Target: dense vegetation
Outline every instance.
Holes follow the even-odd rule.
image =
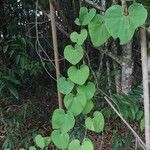
[[[150,134],[145,126],[149,121],[149,111],[148,104],[145,97],[149,95],[146,89],[148,90],[145,78],[146,70],[150,71],[150,55],[143,55],[144,49],[149,53],[150,45],[150,4],[149,0],[90,0],[36,0],[0,0],[0,149],[5,150],[28,150],[44,149],[95,150],[103,149],[106,150],[150,149],[148,138],[150,138]],[[147,58],[148,60],[148,68],[145,64]],[[145,85],[143,90],[143,84]]]

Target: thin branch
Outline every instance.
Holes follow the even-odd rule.
[[[104,11],[103,7],[100,6],[94,2],[90,0],[85,0],[83,1],[95,8],[103,12],[105,12],[105,9]]]
[[[117,56],[109,50],[104,50],[100,48],[96,48],[96,49],[105,54],[111,58],[118,63],[118,64],[122,66],[122,62],[120,58],[120,57]]]
[[[36,2],[36,6],[35,19],[35,23],[36,35],[36,39],[35,46],[36,52],[38,55],[41,61],[43,67],[47,73],[52,79],[56,81],[56,80],[49,72],[46,68],[44,64],[43,60],[38,50],[38,45],[45,54],[53,66],[55,67],[55,66],[48,56],[46,52],[44,50],[39,41],[38,28],[38,26],[37,21],[38,23],[37,14],[38,4],[38,0]]]
[[[59,30],[65,35],[67,36],[65,37],[69,37],[69,35],[66,31],[64,27],[61,23],[56,21],[56,26],[58,29]],[[49,14],[39,5],[38,4],[38,9],[43,12],[43,14],[49,18],[51,21],[51,17],[50,14]],[[37,3],[33,0],[30,0],[35,4]]]

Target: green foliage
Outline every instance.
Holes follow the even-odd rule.
[[[89,67],[88,66],[83,64],[83,66],[82,64],[78,70],[75,66],[72,66],[69,68],[67,74],[68,72],[68,77],[69,77],[71,81],[79,85],[83,85],[85,83],[89,76]]]
[[[83,48],[79,45],[76,44],[75,47],[73,47],[70,45],[66,46],[64,51],[64,55],[65,59],[69,61],[71,64],[76,65],[83,57]]]
[[[93,19],[96,14],[96,10],[93,8],[89,10],[85,7],[81,7],[79,14],[79,19],[78,17],[75,21],[75,24],[79,25],[83,25],[84,26],[89,24],[92,19]]]
[[[62,133],[66,133],[67,132],[74,127],[75,121],[74,117],[72,113],[68,111],[65,115],[65,113],[63,109],[56,109],[53,114],[52,119],[52,125],[53,129],[60,129]]]
[[[147,10],[141,4],[137,3],[134,3],[129,7],[128,12],[130,14],[124,14],[124,11],[122,7],[118,5],[114,5],[107,9],[105,16],[105,23],[108,30],[110,34],[113,38],[117,38],[117,36],[120,40],[120,43],[123,44],[127,43],[133,36],[136,28],[137,28],[144,24],[146,20],[147,16]]]
[[[39,134],[39,135],[36,136],[34,140],[35,140],[36,145],[40,148],[43,149],[50,144],[51,140],[51,138],[49,137],[43,137],[43,136]]]
[[[92,142],[88,139],[84,139],[82,145],[80,145],[80,141],[78,140],[73,140],[69,145],[69,146],[68,150],[94,150],[94,148]]]
[[[72,91],[74,87],[74,83],[69,79],[64,78],[66,77],[62,77],[58,79],[60,80],[57,81],[57,87],[60,92],[66,95],[67,94],[68,94]]]
[[[82,112],[83,114],[87,114],[90,113],[94,106],[94,104],[92,100],[88,100],[86,103],[86,104]]]
[[[144,121],[145,123],[144,118],[142,118],[140,122],[140,129],[142,133],[145,127],[145,125]]]
[[[93,98],[94,94],[96,90],[95,85],[93,82],[88,82],[86,86],[85,85],[79,86],[77,88],[77,92],[80,93],[84,93],[86,95],[86,99],[89,100],[92,98]]]
[[[36,150],[36,147],[35,146],[31,146],[30,145],[29,150]]]
[[[93,45],[97,47],[100,46],[106,42],[110,37],[110,35],[107,29],[105,24],[104,17],[99,14],[96,14],[96,15],[90,23],[89,22],[88,28],[90,37],[93,44]]]
[[[64,99],[64,103],[66,108],[76,116],[80,114],[84,109],[86,105],[86,96],[84,94],[78,93],[74,96],[71,92],[70,94],[66,95]]]
[[[0,94],[2,98],[6,91],[9,91],[11,95],[12,94],[16,99],[19,99],[19,94],[17,88],[19,85],[20,87],[20,81],[18,80],[15,72],[9,69],[5,68],[1,67],[3,68],[0,68]]]
[[[78,45],[82,45],[86,39],[88,34],[86,29],[82,29],[80,34],[79,34],[76,32],[71,33],[70,37],[71,41],[78,44]]]
[[[38,135],[35,137],[35,141],[36,145],[42,149],[44,149],[45,145],[45,141],[43,137],[41,136],[43,135]]]
[[[138,121],[142,118],[143,114],[143,111],[141,111],[141,101],[140,103],[141,96],[143,92],[142,93],[142,88],[140,87],[138,87],[134,89],[129,93],[127,94],[122,93],[118,94],[114,94],[113,97],[114,102],[116,103],[119,108],[121,113],[125,119],[137,120]]]
[[[54,130],[51,135],[53,143],[54,143],[58,148],[63,150],[67,148],[69,143],[69,137],[68,133],[62,133],[58,130]]]
[[[129,8],[129,14],[124,14],[122,7],[118,5],[112,6],[107,10],[104,17],[99,14],[97,14],[95,9],[88,9],[83,6],[80,10],[79,17],[74,22],[81,27],[80,33],[74,32],[69,36],[73,45],[67,45],[64,50],[64,57],[71,65],[67,72],[68,77],[62,77],[58,80],[57,85],[58,90],[65,95],[64,98],[64,104],[66,108],[66,112],[62,109],[56,109],[52,116],[52,128],[55,130],[51,133],[51,137],[44,137],[40,135],[37,135],[34,140],[38,148],[44,149],[48,147],[51,142],[51,140],[58,149],[81,150],[93,150],[94,148],[92,142],[86,138],[86,131],[85,133],[83,142],[74,138],[70,138],[69,133],[73,131],[75,127],[75,119],[79,119],[83,113],[83,122],[85,122],[86,127],[82,125],[85,130],[87,129],[98,133],[103,131],[105,121],[102,113],[98,111],[94,112],[93,118],[89,117],[85,120],[86,114],[90,113],[94,106],[93,99],[96,89],[94,83],[88,81],[90,74],[90,69],[86,64],[82,64],[82,60],[84,55],[84,50],[82,46],[88,37],[88,32],[94,46],[98,47],[105,43],[111,36],[115,39],[119,37],[121,45],[127,43],[133,36],[136,29],[144,24],[147,17],[147,12],[142,4],[134,3]],[[19,88],[26,79],[37,76],[41,71],[41,64],[37,58],[33,59],[35,55],[31,52],[32,47],[29,46],[29,42],[27,39],[20,36],[15,36],[6,42],[3,51],[9,60],[9,63],[1,69],[0,74],[0,94],[4,97],[3,95],[9,92],[17,99],[20,99]],[[29,112],[27,104],[16,114],[16,112],[13,117],[11,115],[12,120],[6,126],[10,133],[10,136],[8,133],[3,146],[4,149],[11,147],[16,150],[17,137],[22,136],[21,127],[27,118],[31,121],[32,119],[31,115],[35,117],[40,116],[44,112],[44,108],[41,112],[41,105],[31,106]],[[113,95],[114,102],[120,109],[120,111],[125,119],[128,119],[141,121],[140,126],[142,130],[144,125],[143,120],[143,113],[139,104],[139,96],[134,93],[130,93],[128,95],[122,94]],[[24,139],[22,143],[25,143],[28,147],[27,143],[30,143],[31,138],[27,139]],[[124,145],[124,140],[120,139],[120,142],[116,143],[120,146]],[[106,108],[107,114],[113,115],[112,110]],[[30,146],[29,150],[35,150],[36,146]],[[43,2],[43,6],[46,6],[48,1]],[[33,108],[36,107],[36,112],[33,110],[31,114],[30,112]],[[87,25],[88,31],[82,28]],[[35,132],[37,129],[33,129],[30,134]],[[70,144],[68,143],[73,139],[75,139]],[[46,61],[44,65],[48,64]],[[22,147],[22,144],[18,145]]]
[[[92,118],[88,117],[85,121],[85,124],[87,128],[88,129],[92,131],[96,132],[100,133],[99,132],[103,131],[104,127],[104,118],[102,113],[97,111],[95,112],[94,113],[94,118]]]

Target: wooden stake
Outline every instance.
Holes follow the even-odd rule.
[[[60,76],[60,71],[59,60],[58,51],[57,36],[56,28],[55,15],[55,11],[51,0],[49,0],[50,9],[51,23],[52,34],[53,44],[54,55],[56,70],[56,76],[57,82]],[[63,107],[62,102],[62,97],[60,92],[58,91],[57,90],[58,94],[57,92],[58,96],[58,100],[59,108],[62,108]]]
[[[149,106],[150,108],[149,99],[149,92],[148,77],[148,65],[147,52],[147,48],[146,33],[145,27],[144,27],[140,29],[141,39],[141,51],[142,67],[143,80],[143,84],[144,100],[144,110],[145,126],[145,136],[146,146],[146,150],[150,150],[150,110]]]

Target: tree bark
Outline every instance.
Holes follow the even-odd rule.
[[[148,61],[147,56],[147,47],[146,36],[146,32],[145,27],[144,27],[140,29],[141,37],[141,51],[142,67],[143,80],[143,84],[144,100],[144,110],[145,126],[145,135],[146,147],[147,149],[145,150],[150,150],[150,110],[149,105],[150,107],[149,102],[149,92],[148,77],[148,64],[147,59]]]
[[[122,87],[122,92],[127,94],[128,93],[131,91],[132,85],[132,81],[133,67],[132,52],[132,39],[129,43],[123,46],[122,47],[122,62],[123,60],[122,68],[122,74],[121,79],[122,77],[121,81]]]

